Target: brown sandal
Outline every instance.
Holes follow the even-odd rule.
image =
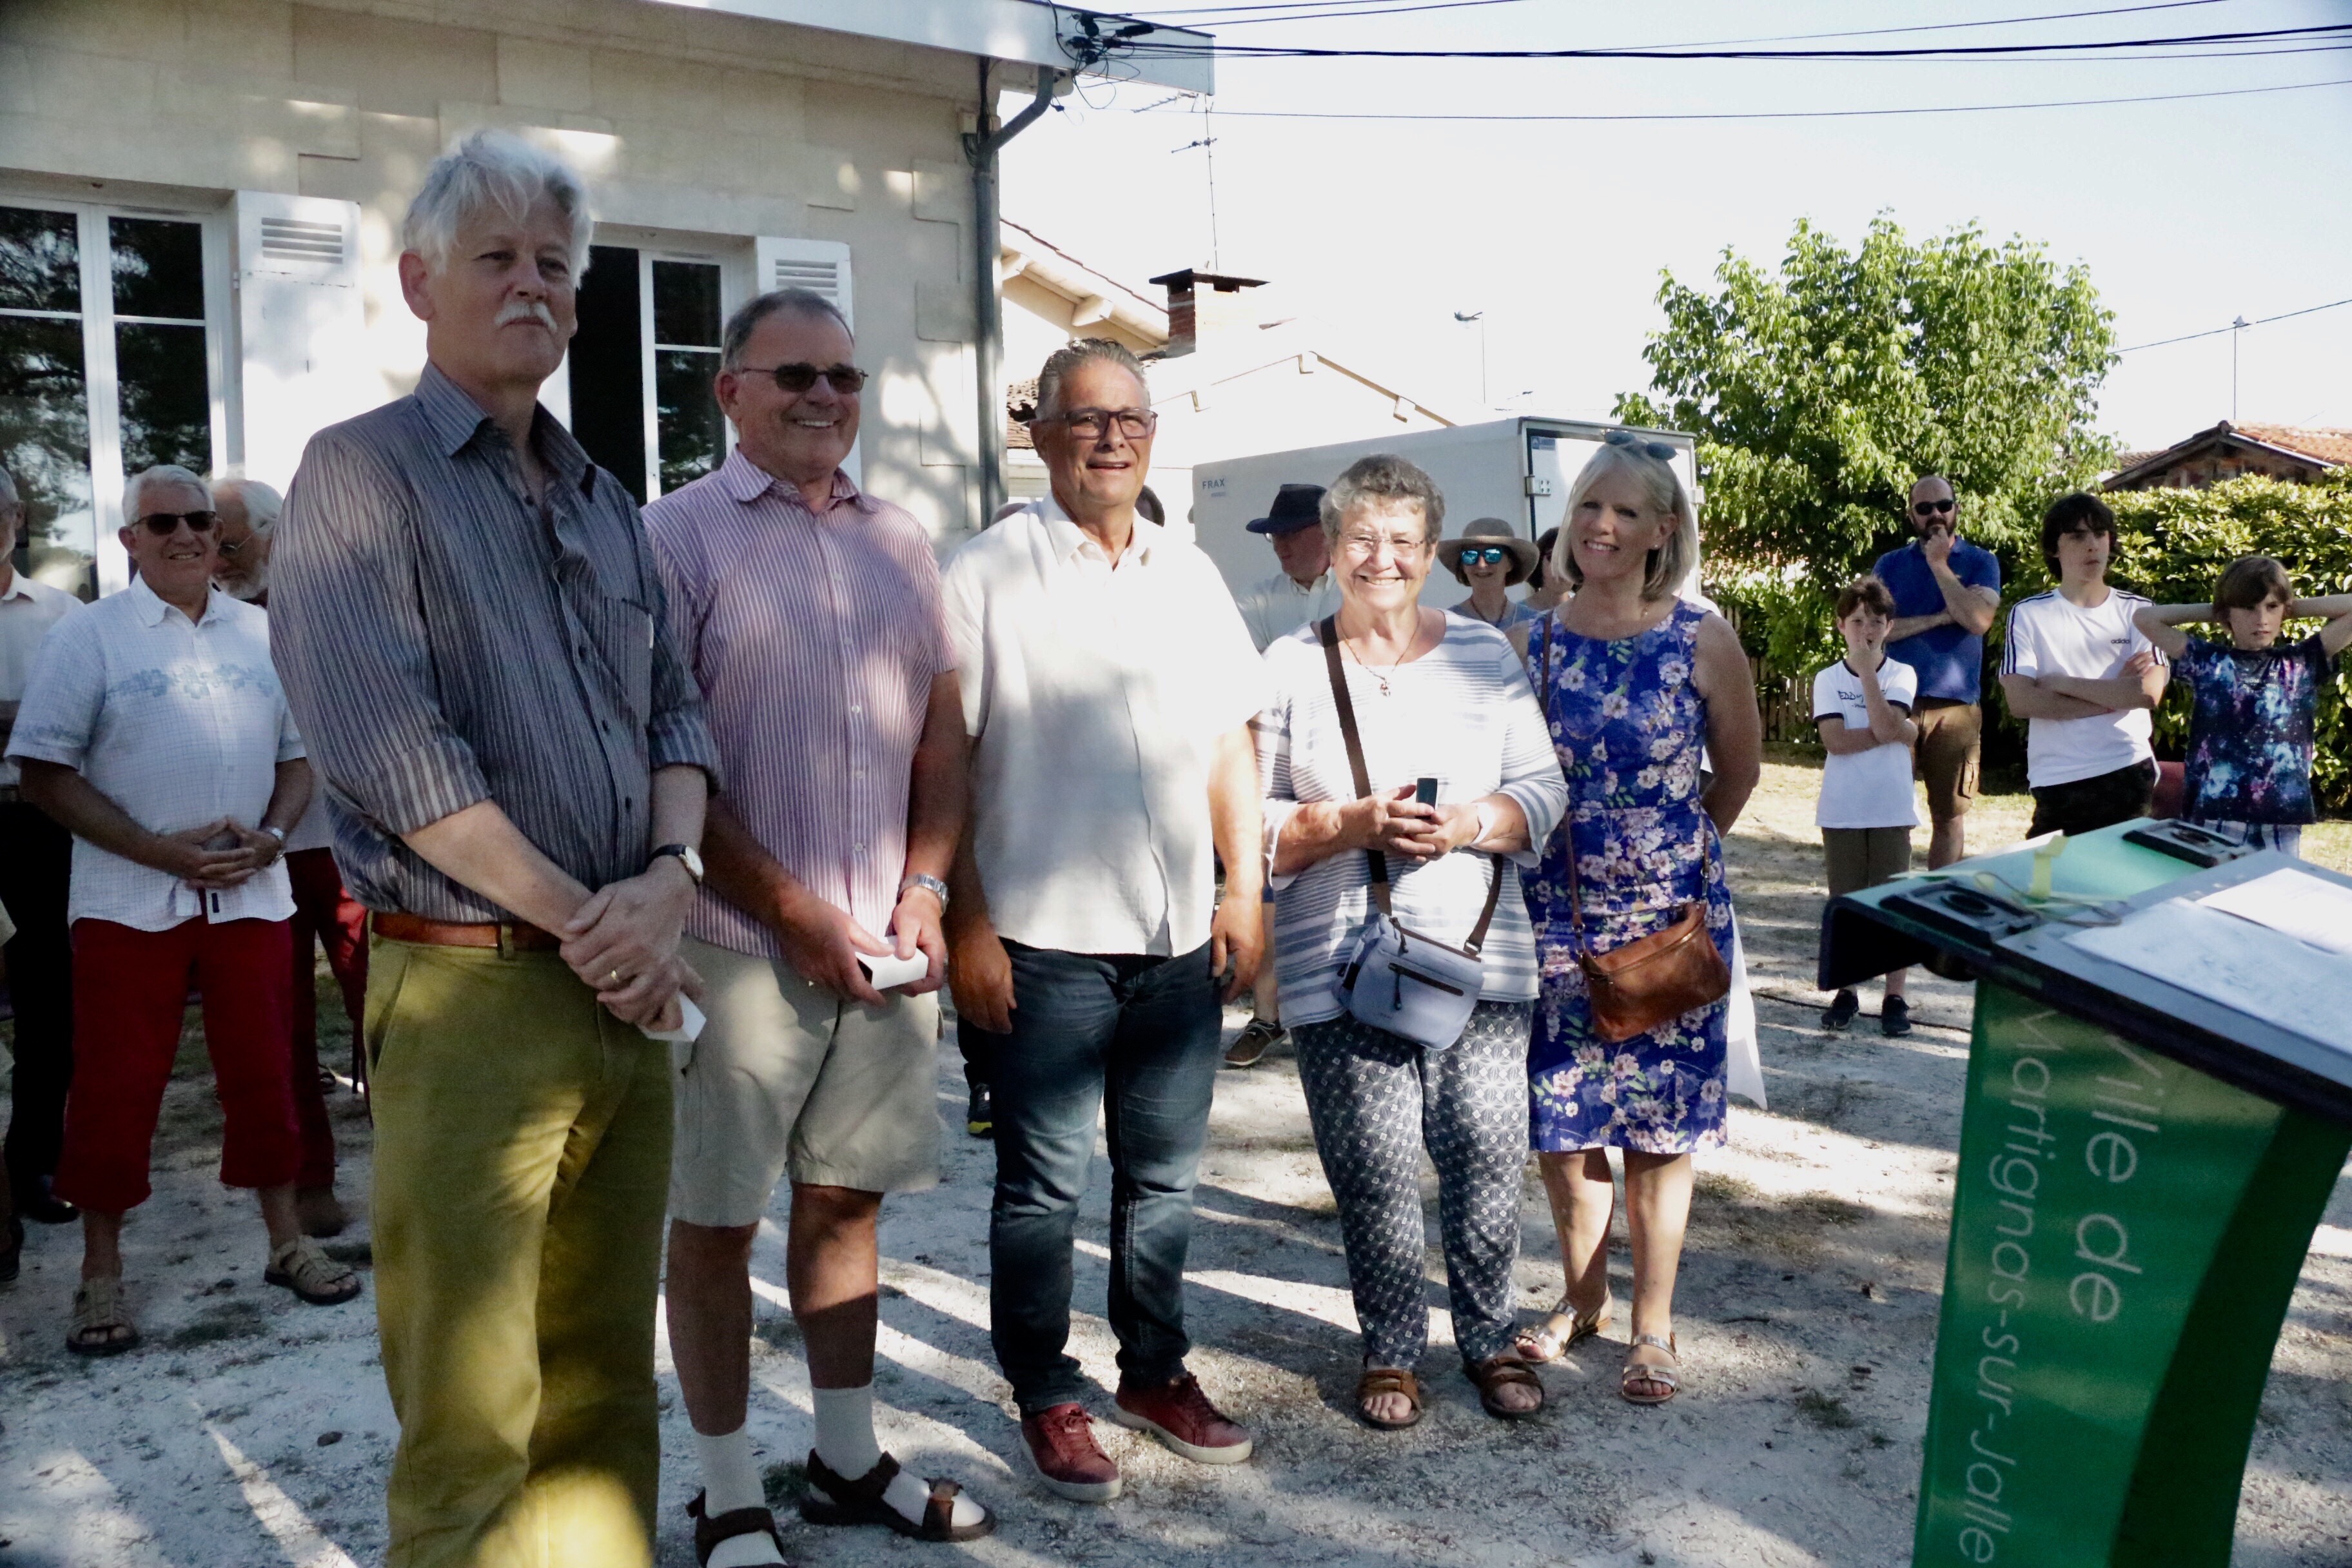
[[[1523,1359],[1535,1365],[1558,1360],[1580,1343],[1606,1331],[1612,1321],[1613,1301],[1607,1298],[1595,1312],[1587,1314],[1576,1310],[1564,1294],[1541,1325],[1519,1331],[1513,1342]]]
[[[820,1526],[884,1525],[903,1536],[931,1542],[961,1542],[979,1539],[994,1531],[996,1517],[983,1507],[980,1520],[960,1527],[953,1523],[954,1500],[962,1492],[959,1483],[946,1479],[929,1479],[925,1515],[919,1523],[910,1521],[887,1502],[883,1494],[902,1468],[893,1457],[886,1453],[867,1474],[854,1480],[839,1477],[812,1449],[805,1467],[810,1486],[799,1507],[803,1521]]]
[[[710,1556],[723,1542],[741,1536],[765,1534],[775,1543],[779,1556],[788,1558],[772,1511],[764,1507],[749,1507],[729,1510],[714,1517],[705,1514],[706,1492],[698,1492],[685,1510],[695,1521],[695,1550],[698,1565],[707,1568]]]
[[[1486,1413],[1501,1420],[1524,1420],[1541,1413],[1547,1394],[1540,1379],[1529,1364],[1515,1352],[1507,1351],[1476,1363],[1465,1363],[1465,1373],[1479,1390],[1480,1403]],[[1538,1397],[1535,1405],[1517,1410],[1499,1404],[1496,1396],[1501,1388],[1511,1385],[1534,1387]]]
[[[1367,1367],[1362,1373],[1356,1386],[1357,1415],[1366,1425],[1379,1430],[1402,1430],[1416,1425],[1423,1416],[1422,1392],[1414,1373],[1409,1370],[1383,1367]],[[1409,1415],[1400,1420],[1382,1420],[1370,1414],[1369,1403],[1376,1397],[1394,1394],[1402,1394],[1412,1405]]]
[[[76,1292],[67,1348],[75,1354],[91,1357],[109,1357],[129,1352],[141,1342],[140,1331],[122,1302],[122,1280],[119,1275],[93,1277],[82,1281]]]

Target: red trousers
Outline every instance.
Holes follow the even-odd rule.
[[[55,1184],[57,1194],[85,1208],[120,1213],[147,1199],[152,1141],[177,1048],[191,984],[201,993],[205,1038],[226,1123],[220,1180],[228,1186],[258,1189],[294,1182],[300,1158],[291,1089],[289,922],[244,920],[213,924],[198,917],[163,931],[148,931],[90,918],[74,922],[75,1068],[67,1105],[63,1152]]]
[[[306,1188],[332,1186],[335,1174],[336,1147],[320,1077],[317,1044],[317,998],[313,967],[314,940],[324,946],[330,969],[338,984],[355,1039],[362,1037],[367,969],[367,910],[346,892],[330,849],[320,848],[289,853],[285,858],[297,910],[291,922],[292,1090],[302,1150],[298,1185]]]

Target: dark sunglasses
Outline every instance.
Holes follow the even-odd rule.
[[[1956,507],[1956,500],[1949,498],[1940,500],[1915,502],[1912,509],[1914,513],[1922,517],[1952,512]]]
[[[1464,563],[1478,563],[1489,565],[1502,564],[1513,553],[1501,546],[1491,546],[1482,548],[1465,549],[1460,553],[1459,560]]]
[[[821,367],[806,363],[796,363],[770,367],[742,367],[738,374],[771,375],[782,392],[794,395],[805,394],[813,388],[820,377],[827,381],[836,393],[845,395],[859,394],[868,378],[866,371],[845,364]]]
[[[1675,447],[1667,443],[1653,440],[1643,440],[1629,431],[1620,429],[1608,432],[1602,438],[1604,445],[1633,448],[1650,458],[1662,462],[1670,462],[1676,454]]]
[[[181,523],[184,522],[192,531],[201,534],[209,532],[215,528],[217,519],[216,513],[209,510],[177,513],[158,512],[144,515],[137,521],[157,538],[168,538],[176,532]]]

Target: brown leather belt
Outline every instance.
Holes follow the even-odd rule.
[[[421,944],[523,952],[552,952],[560,948],[560,937],[526,922],[453,922],[433,920],[403,911],[375,911],[370,916],[373,933],[385,940]]]

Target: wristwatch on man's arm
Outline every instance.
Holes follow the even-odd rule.
[[[666,857],[673,857],[678,859],[697,888],[703,884],[705,874],[703,860],[696,847],[683,843],[672,843],[659,846],[653,850],[648,865]]]
[[[901,897],[908,890],[919,889],[931,893],[938,900],[942,915],[950,903],[949,886],[940,879],[925,873],[910,872],[903,878],[898,890]]]

